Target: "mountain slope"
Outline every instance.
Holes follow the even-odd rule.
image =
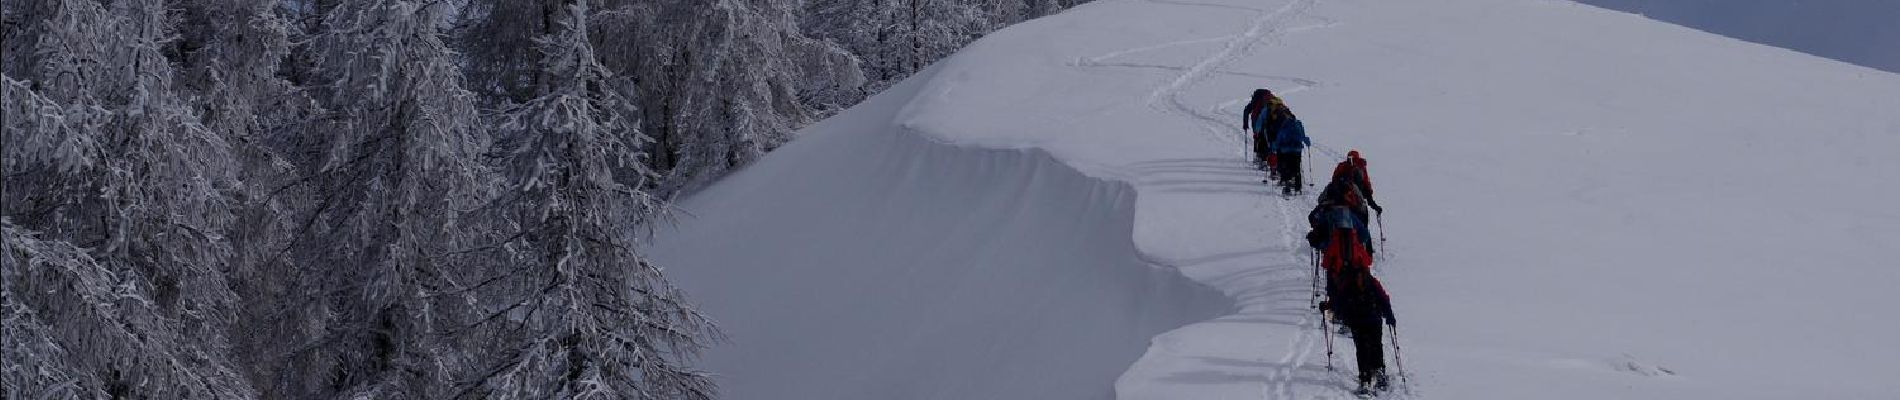
[[[1898,393],[1890,311],[1900,274],[1880,253],[1900,240],[1899,190],[1880,184],[1900,175],[1900,76],[1565,2],[1530,0],[1375,1],[1371,0],[1173,1],[1108,0],[997,32],[867,105],[804,131],[802,140],[686,203],[693,216],[657,243],[661,261],[734,332],[734,343],[709,357],[737,398],[1098,398],[1112,377],[1118,398],[1324,398],[1345,396],[1350,342],[1337,339],[1339,372],[1326,372],[1326,351],[1308,306],[1310,263],[1299,239],[1311,199],[1272,196],[1244,161],[1237,114],[1249,89],[1264,85],[1285,96],[1318,142],[1308,164],[1321,175],[1349,147],[1366,152],[1391,232],[1380,274],[1394,296],[1414,396],[1445,398],[1888,398]],[[1236,306],[1231,313],[1155,336],[1139,360],[1115,379],[1094,355],[1128,342],[1119,338],[1175,320],[1198,320],[1223,306],[1144,268],[1161,265],[1224,293]]]

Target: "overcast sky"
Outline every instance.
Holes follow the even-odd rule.
[[[1893,72],[1900,73],[1900,0],[1576,0],[1582,3],[1644,15],[1652,18],[1744,40],[1786,48]]]

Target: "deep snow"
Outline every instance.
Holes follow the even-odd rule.
[[[655,243],[657,258],[734,336],[706,360],[733,398],[862,399],[923,398],[1101,398],[1135,398],[1343,398],[1351,354],[1344,339],[1332,374],[1307,305],[1310,267],[1298,238],[1311,197],[1280,199],[1244,163],[1237,113],[1249,90],[1262,84],[1284,95],[1320,145],[1308,159],[1320,174],[1349,147],[1366,152],[1389,228],[1389,258],[1378,269],[1395,300],[1414,397],[1496,399],[1883,399],[1900,397],[1900,322],[1895,322],[1900,272],[1887,258],[1900,242],[1900,189],[1900,76],[1562,1],[1534,0],[1267,0],[1105,0],[995,33],[868,103],[803,131],[802,138],[682,205],[691,215]],[[1172,270],[1230,298],[1225,304],[1176,279]]]
[[[909,399],[1102,398],[1111,394],[1107,382],[1141,355],[1145,342],[1157,333],[1231,310],[1222,297],[1168,269],[1144,262],[1130,240],[1135,192],[1126,184],[1085,177],[1039,151],[978,149],[933,142],[888,123],[918,85],[907,82],[807,131],[809,135],[688,202],[682,230],[662,239],[656,259],[731,334],[732,343],[708,354],[708,362],[730,399]]]

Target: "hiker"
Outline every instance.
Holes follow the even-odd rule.
[[[1309,220],[1314,219],[1314,214],[1331,207],[1336,207],[1338,211],[1347,214],[1340,221],[1351,222],[1345,228],[1354,231],[1354,236],[1365,246],[1368,253],[1374,252],[1372,238],[1368,222],[1369,214],[1366,198],[1361,192],[1358,185],[1344,179],[1337,179],[1328,183],[1318,196],[1317,205],[1314,212],[1309,214]],[[1319,229],[1318,224],[1314,224],[1315,230]]]
[[[1348,205],[1334,201],[1324,201],[1308,214],[1309,224],[1312,228],[1307,237],[1310,245],[1322,254],[1321,264],[1326,270],[1329,284],[1342,268],[1368,268],[1372,265],[1371,248],[1363,231],[1364,223],[1358,220]]]
[[[1284,103],[1269,90],[1264,88],[1255,90],[1249,102],[1243,110],[1243,129],[1251,133],[1254,157],[1254,161],[1261,169],[1271,171],[1273,167],[1273,155],[1271,149],[1271,145],[1276,136],[1275,130],[1262,128],[1268,126],[1278,126],[1278,121],[1271,118],[1276,114],[1272,111],[1285,108]]]
[[[1389,388],[1389,378],[1385,371],[1383,345],[1383,325],[1396,326],[1396,319],[1391,306],[1389,296],[1378,279],[1371,274],[1369,268],[1349,268],[1343,268],[1328,282],[1327,291],[1329,300],[1320,306],[1328,311],[1350,331],[1356,349],[1359,387],[1356,393],[1363,396],[1385,391]]]
[[[1374,212],[1382,215],[1383,209],[1377,202],[1374,196],[1367,169],[1367,163],[1357,150],[1352,150],[1347,153],[1347,158],[1336,165],[1332,175],[1332,181],[1339,181],[1344,180],[1356,186],[1360,195]],[[1368,216],[1361,212],[1360,218],[1363,220]]]
[[[1275,109],[1279,125],[1274,129],[1276,137],[1273,138],[1271,148],[1276,163],[1275,168],[1283,195],[1291,195],[1303,192],[1304,183],[1301,174],[1301,156],[1304,148],[1312,143],[1307,136],[1302,122],[1286,108]]]

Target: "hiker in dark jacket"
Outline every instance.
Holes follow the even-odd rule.
[[[1277,135],[1272,142],[1272,151],[1276,160],[1276,170],[1283,195],[1291,195],[1303,192],[1304,183],[1301,174],[1301,154],[1311,143],[1305,132],[1304,124],[1288,110],[1283,109],[1278,117],[1279,123],[1276,129]]]
[[[1267,89],[1256,89],[1243,111],[1242,128],[1251,134],[1252,150],[1255,156],[1254,162],[1263,169],[1271,170],[1273,164],[1271,146],[1275,132],[1271,129],[1261,129],[1265,126],[1277,126],[1278,120],[1270,120],[1274,114],[1274,110],[1285,108],[1284,104]]]
[[[1347,153],[1347,158],[1336,165],[1332,175],[1332,181],[1339,181],[1343,180],[1356,186],[1359,194],[1375,213],[1383,214],[1383,210],[1374,197],[1366,161],[1357,150],[1352,150]],[[1368,216],[1362,210],[1359,216],[1364,221]]]
[[[1386,390],[1389,386],[1389,379],[1385,371],[1383,345],[1383,325],[1396,325],[1396,319],[1391,306],[1389,296],[1377,278],[1370,273],[1370,267],[1348,267],[1337,270],[1327,282],[1327,293],[1329,300],[1321,306],[1330,311],[1336,319],[1350,331],[1356,351],[1359,374],[1360,393],[1367,394]]]
[[[1336,179],[1328,183],[1321,191],[1317,201],[1318,207],[1338,206],[1350,214],[1349,219],[1354,225],[1351,229],[1355,230],[1362,243],[1367,246],[1369,253],[1374,245],[1369,227],[1370,215],[1367,198],[1356,184],[1351,183],[1348,179]]]

